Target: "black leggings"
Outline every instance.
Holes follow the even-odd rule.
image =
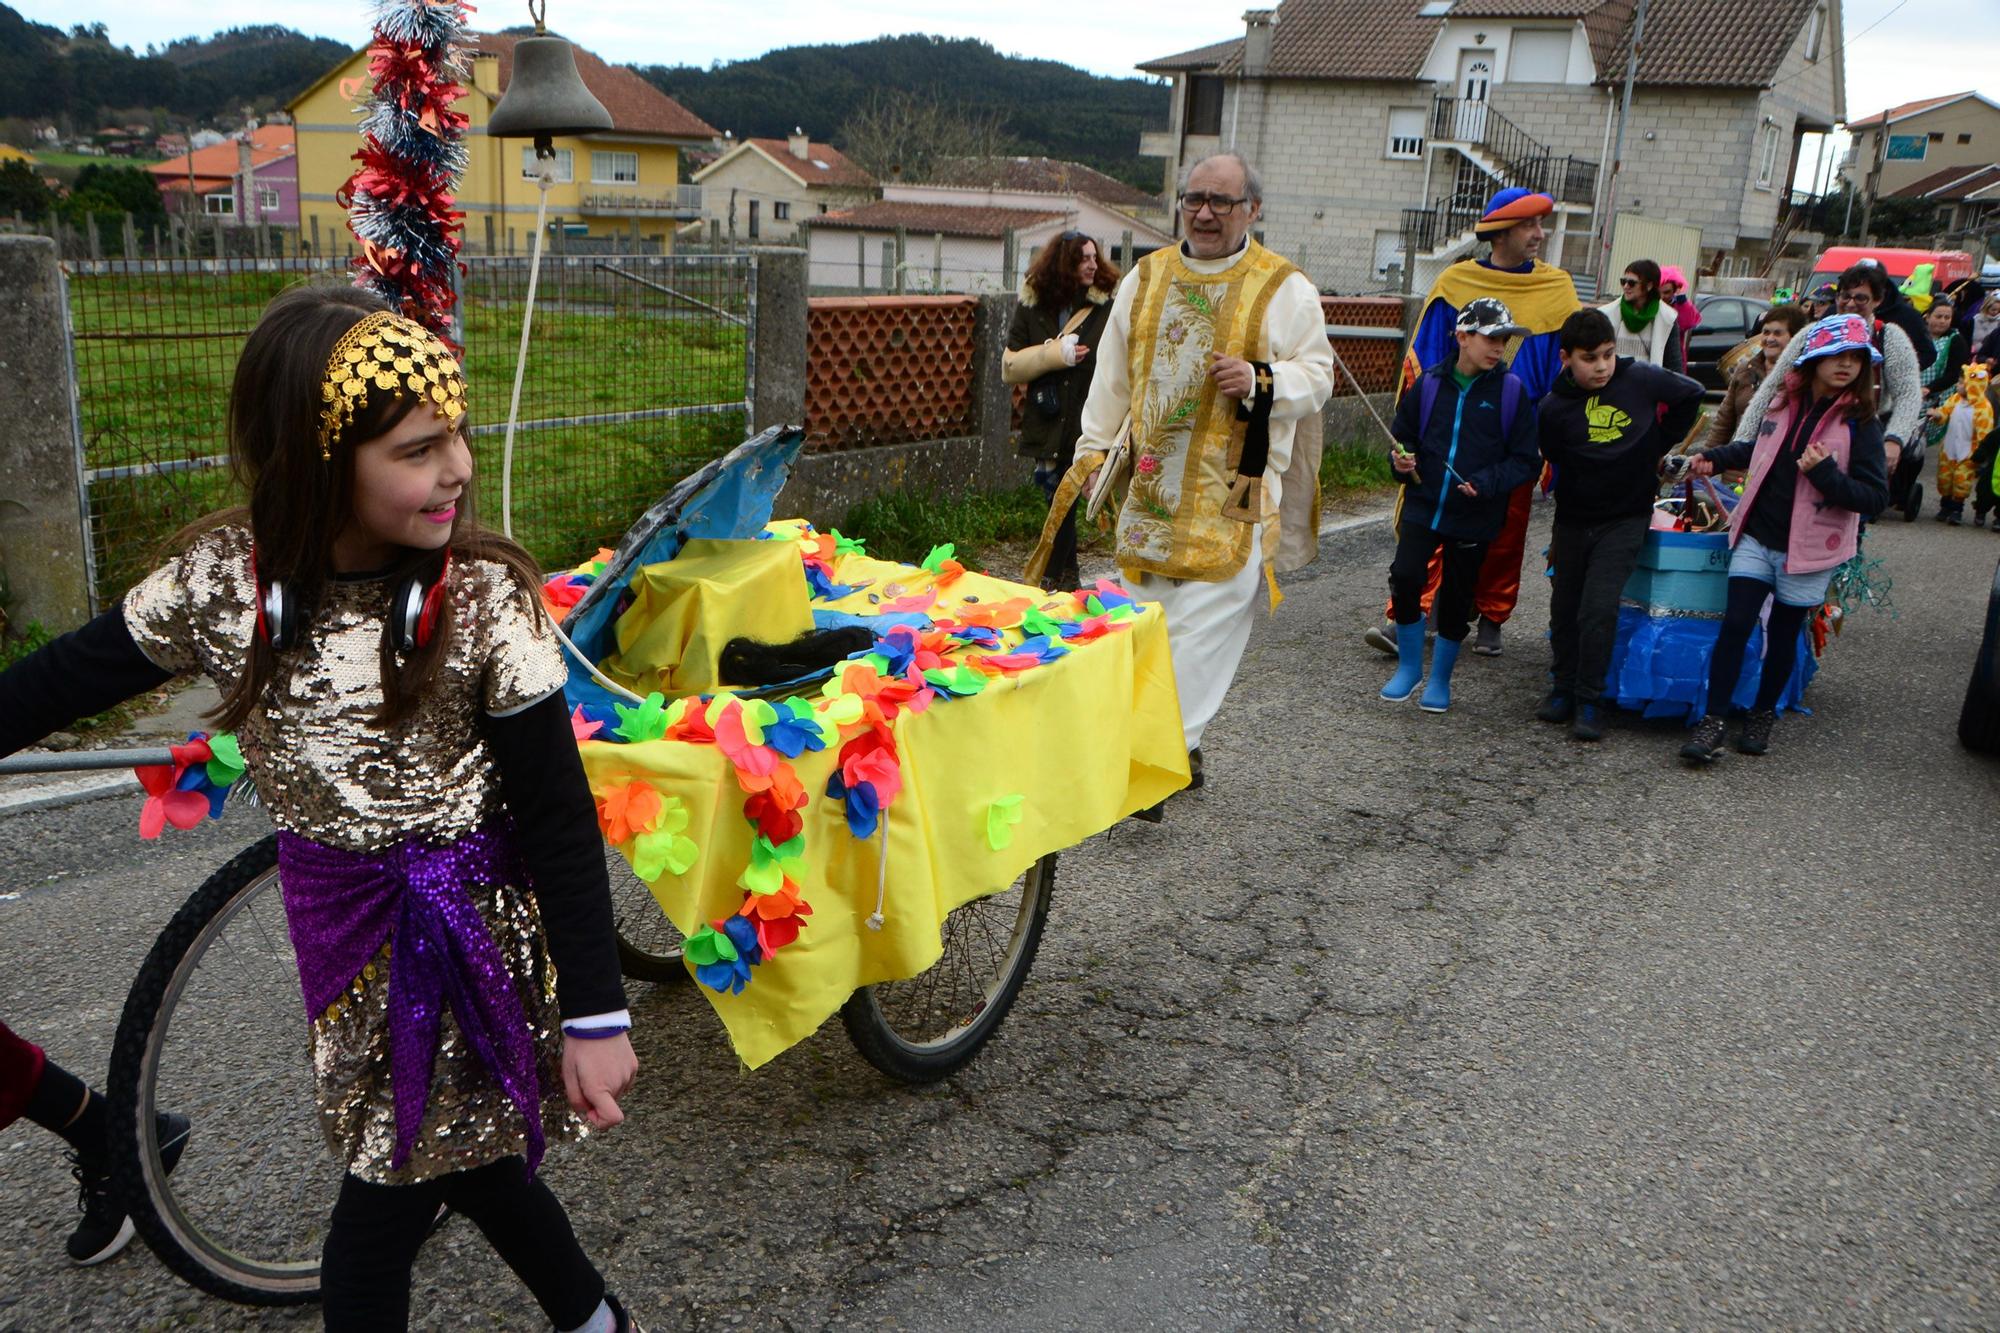
[[[1732,695],[1741,674],[1748,636],[1758,622],[1765,599],[1773,593],[1773,585],[1755,579],[1732,577],[1728,581],[1727,603],[1723,623],[1711,660],[1707,713],[1720,715],[1730,712]],[[1814,607],[1773,602],[1767,630],[1765,652],[1754,709],[1772,710],[1795,669],[1800,631]]]
[[[605,1281],[581,1249],[562,1206],[541,1179],[526,1179],[523,1159],[515,1157],[408,1186],[380,1185],[345,1176],[321,1257],[324,1324],[329,1332],[403,1330],[408,1326],[412,1267],[442,1204],[472,1219],[507,1265],[521,1278],[556,1329],[574,1329],[588,1320],[605,1296]]]

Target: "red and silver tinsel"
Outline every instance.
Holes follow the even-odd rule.
[[[457,348],[460,341],[455,305],[463,211],[456,209],[453,191],[466,166],[466,115],[451,108],[464,95],[467,72],[461,47],[468,7],[459,0],[378,0],[374,35],[368,53],[373,95],[361,118],[362,149],[353,156],[361,165],[344,185],[341,196],[362,251],[355,261],[356,285],[376,292]]]

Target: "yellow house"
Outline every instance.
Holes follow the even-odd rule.
[[[629,68],[609,66],[592,53],[576,48],[576,66],[586,85],[611,114],[614,128],[603,133],[556,139],[557,181],[549,196],[550,240],[606,246],[637,240],[644,249],[671,252],[674,229],[701,214],[701,188],[680,183],[681,149],[711,144],[718,132]],[[487,138],[486,125],[510,78],[516,35],[470,33],[466,39],[471,75],[468,93],[454,105],[470,118],[464,141],[469,163],[454,198],[464,214],[465,253],[523,253],[531,244],[539,191],[528,173],[534,149],[528,140]],[[354,244],[337,193],[356,167],[353,156],[360,146],[358,121],[371,93],[366,50],[352,54],[287,105],[295,123],[302,240],[334,254]]]
[[[37,165],[37,159],[32,155],[11,145],[0,143],[0,163],[17,160],[33,165]]]

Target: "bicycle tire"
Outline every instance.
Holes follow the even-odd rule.
[[[276,886],[276,837],[272,834],[252,845],[207,878],[161,931],[128,994],[115,1039],[107,1086],[110,1144],[110,1184],[141,1236],[165,1266],[201,1291],[238,1304],[288,1307],[317,1301],[320,1291],[318,1254],[298,1261],[260,1261],[235,1251],[190,1216],[161,1163],[154,1132],[160,1062],[177,1003],[211,945],[258,895]],[[219,1134],[220,1125],[196,1122],[188,1151],[190,1158],[202,1152],[204,1139],[235,1142]],[[287,997],[296,1007],[296,990]]]
[[[857,1051],[879,1071],[902,1082],[918,1085],[936,1082],[965,1067],[994,1035],[1018,996],[1036,954],[1047,917],[1056,877],[1057,855],[1052,853],[1035,862],[1007,891],[960,906],[945,922],[945,956],[917,978],[858,989],[840,1011],[844,1026]],[[989,910],[1016,890],[1021,894],[1004,950],[990,966],[954,955],[973,953],[972,940],[982,908]],[[974,994],[947,999],[948,1009],[928,998],[940,985],[974,987]],[[938,1032],[928,1030],[933,1022],[944,1024]],[[953,977],[953,970],[969,975]]]
[[[690,979],[683,959],[683,940],[678,930],[672,925],[644,882],[635,875],[622,854],[607,845],[607,871],[613,903],[613,913],[620,970],[624,978],[664,985],[680,984]]]

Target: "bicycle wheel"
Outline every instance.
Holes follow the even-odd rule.
[[[247,1305],[295,1305],[318,1299],[320,1246],[342,1174],[322,1141],[294,954],[277,889],[275,836],[254,843],[202,883],[160,934],[128,995],[116,1038],[108,1081],[112,1185],[145,1242],[171,1270],[206,1293]],[[155,1135],[156,1112],[176,1110],[193,1121],[187,1150],[170,1177],[162,1167]]]
[[[943,954],[935,965],[917,977],[860,989],[844,1004],[841,1017],[852,1042],[867,1061],[886,1074],[913,1085],[938,1081],[966,1065],[1000,1025],[1017,996],[1036,953],[1048,911],[1056,875],[1057,856],[1051,853],[1035,863],[1006,890],[961,906],[943,922]]]
[[[624,855],[607,845],[607,871],[610,882],[620,968],[625,977],[664,985],[687,980],[689,975],[683,963],[683,937],[667,917],[647,885],[634,874]]]

